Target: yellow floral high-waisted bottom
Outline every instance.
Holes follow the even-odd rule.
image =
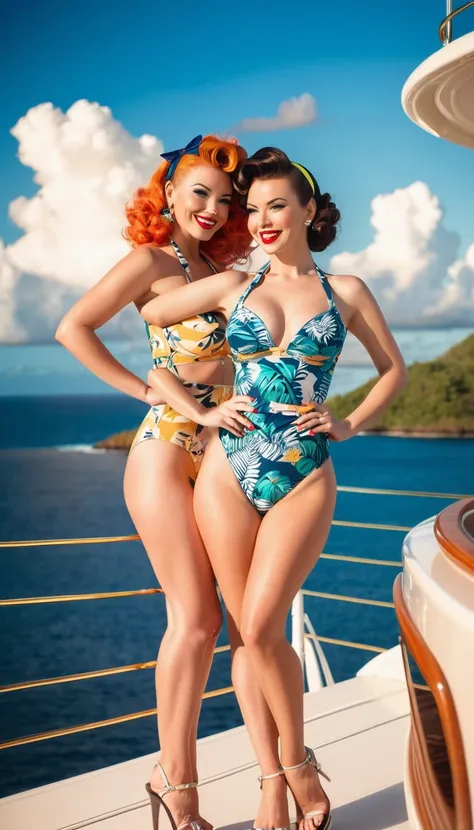
[[[130,452],[140,442],[151,439],[166,441],[181,447],[189,453],[193,462],[194,471],[193,480],[197,477],[207,443],[205,427],[194,422],[178,412],[167,404],[151,407],[140,426],[133,441]],[[220,386],[183,382],[183,386],[206,408],[211,408],[219,405],[233,396],[234,392],[233,387],[225,386]]]

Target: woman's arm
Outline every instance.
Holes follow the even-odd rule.
[[[213,311],[219,311],[226,315],[229,311],[229,301],[234,295],[237,288],[248,282],[248,274],[235,270],[230,270],[219,274],[212,275],[176,289],[161,296],[156,297],[144,305],[140,312],[147,322],[162,327],[169,325],[179,320],[185,320],[198,314]]]
[[[342,421],[333,418],[324,405],[314,407],[322,417],[319,422],[313,426],[314,416],[304,415],[296,423],[305,425],[306,430],[311,423],[311,433],[325,432],[334,440],[343,440],[352,437],[372,424],[389,406],[406,385],[408,378],[407,370],[401,353],[389,329],[386,321],[373,295],[363,281],[355,277],[338,277],[338,292],[351,311],[348,328],[362,344],[370,356],[379,375],[379,379],[360,405]],[[339,283],[342,287],[339,292]]]
[[[56,339],[76,357],[87,368],[102,380],[122,392],[145,402],[155,405],[161,402],[155,392],[143,381],[117,361],[95,333],[96,329],[105,324],[127,305],[147,293],[153,281],[167,273],[157,274],[161,252],[144,247],[135,249],[115,266],[68,311],[60,323],[56,333]],[[164,268],[166,272],[166,263],[163,259]]]
[[[240,412],[255,411],[250,396],[235,396],[220,405],[209,408],[202,405],[183,385],[183,381],[167,369],[162,367],[148,371],[148,384],[176,411],[198,424],[211,427],[223,427],[239,437],[243,434],[245,428],[253,430],[255,426]]]

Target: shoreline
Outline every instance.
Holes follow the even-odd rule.
[[[470,440],[474,439],[474,431],[454,432],[456,431],[435,432],[419,430],[408,431],[400,430],[383,430],[375,429],[360,432],[356,437],[362,436],[366,437],[381,436],[395,438],[439,439],[453,439],[460,440],[465,439]],[[112,435],[93,444],[92,449],[99,451],[129,451],[135,433],[134,431],[130,441],[125,433],[120,433],[116,436]]]

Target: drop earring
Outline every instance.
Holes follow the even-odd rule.
[[[304,223],[304,224],[306,227],[310,227],[312,223],[311,220],[306,220]]]
[[[168,207],[161,209],[161,214],[167,221],[172,222],[174,221],[174,217],[172,211],[172,207],[168,208]]]

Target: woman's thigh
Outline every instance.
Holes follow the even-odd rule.
[[[214,433],[210,439],[194,490],[194,509],[197,523],[228,611],[238,629],[242,601],[252,560],[256,536],[262,519],[242,491],[226,457],[218,436]]]
[[[336,483],[332,462],[328,460],[267,512],[260,526],[247,582],[242,612],[242,626],[247,636],[258,636],[263,632],[281,634],[294,597],[317,562],[328,536],[333,516],[336,496]]]
[[[169,443],[153,439],[138,443],[129,456],[124,477],[124,493],[127,507],[149,557],[157,578],[174,610],[180,607],[185,611],[187,619],[195,613],[199,616],[205,608],[217,612],[218,604],[214,575],[195,520],[193,505],[193,487],[190,480],[191,462],[185,450]]]

